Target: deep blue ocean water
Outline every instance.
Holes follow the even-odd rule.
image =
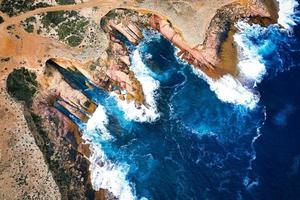
[[[300,86],[299,82],[300,72],[300,27],[297,23],[293,32],[289,38],[274,35],[274,42],[278,44],[275,51],[265,57],[268,73],[258,87],[261,95],[261,100],[260,104],[265,106],[267,115],[265,123],[261,130],[261,135],[255,143],[255,148],[257,157],[253,164],[253,172],[260,178],[260,185],[253,190],[256,199],[286,199],[293,200],[300,199],[300,120]]]
[[[109,189],[119,186],[115,194],[126,192],[120,185],[126,181],[136,198],[172,200],[177,199],[250,199],[261,199],[274,200],[288,199],[295,200],[300,199],[300,69],[300,26],[296,25],[291,34],[275,25],[265,28],[254,26],[245,31],[249,44],[256,48],[260,56],[260,61],[266,66],[266,73],[255,89],[260,95],[260,101],[254,109],[249,109],[244,106],[222,102],[210,87],[208,83],[194,73],[191,66],[181,61],[175,57],[176,50],[166,39],[157,35],[144,41],[137,47],[130,47],[131,51],[138,51],[143,63],[151,71],[148,75],[160,83],[155,95],[157,109],[160,115],[158,119],[152,122],[140,122],[127,119],[115,98],[98,89],[92,90],[80,87],[85,94],[104,107],[107,120],[104,124],[112,139],[103,139],[103,127],[98,128],[96,132],[89,133],[87,137],[93,143],[98,144],[111,164],[106,170],[120,169],[114,166],[119,166],[126,180],[105,185]],[[117,174],[110,174],[107,178],[114,180],[123,179]],[[71,78],[65,78],[70,80],[75,88],[87,80],[83,79],[82,83],[76,82]],[[72,73],[64,76],[72,78]],[[103,180],[99,180],[99,184],[103,186]]]

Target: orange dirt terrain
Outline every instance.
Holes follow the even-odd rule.
[[[141,85],[130,68],[130,53],[124,43],[118,38],[116,33],[123,35],[135,46],[143,39],[142,29],[151,29],[159,32],[175,46],[179,49],[178,57],[194,66],[213,79],[217,79],[226,74],[238,75],[237,64],[237,56],[233,36],[236,31],[235,24],[240,19],[247,19],[264,24],[277,22],[277,4],[272,0],[155,0],[151,1],[141,0],[93,0],[73,1],[69,4],[63,5],[54,0],[17,0],[1,0],[0,5],[0,127],[1,132],[0,153],[0,199],[114,199],[108,190],[94,191],[89,178],[89,146],[84,144],[76,124],[57,110],[56,105],[63,106],[82,121],[87,121],[96,108],[96,104],[66,82],[58,70],[62,68],[74,73],[82,73],[97,86],[109,92],[114,92],[122,101],[134,101],[137,107],[146,103]],[[29,86],[21,85],[24,90],[22,95],[17,94],[18,89],[12,84],[20,84],[22,80],[33,85]],[[10,84],[16,91],[9,91]],[[30,96],[23,96],[28,89]],[[7,79],[15,74],[17,78]]]

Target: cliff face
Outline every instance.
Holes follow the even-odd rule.
[[[243,1],[237,1],[223,6],[217,10],[215,15],[211,20],[206,32],[204,40],[199,42],[197,46],[192,46],[183,39],[185,39],[181,33],[174,28],[170,21],[159,15],[153,14],[150,20],[150,26],[157,30],[177,47],[182,51],[178,53],[180,57],[201,70],[210,77],[217,79],[226,74],[237,75],[238,73],[236,66],[237,66],[237,54],[234,41],[233,40],[233,36],[236,31],[235,24],[238,20],[249,19],[247,20],[256,19],[261,19],[260,23],[268,23],[277,21],[275,16],[268,12],[268,7],[261,2]]]
[[[276,5],[273,1],[261,0],[257,1],[243,0],[236,1],[232,0],[176,1],[137,1],[91,0],[84,3],[73,4],[62,6],[50,3],[47,7],[26,10],[22,9],[11,17],[2,8],[0,26],[0,50],[1,90],[0,96],[1,104],[0,109],[1,135],[0,154],[1,164],[0,193],[4,199],[18,199],[28,196],[44,199],[56,199],[73,197],[79,199],[102,199],[110,196],[106,191],[94,192],[89,179],[88,166],[89,148],[82,139],[75,120],[69,120],[67,112],[73,115],[79,120],[86,122],[97,106],[78,88],[67,81],[62,72],[84,75],[90,81],[108,93],[113,92],[123,101],[134,101],[138,107],[145,103],[143,88],[130,68],[130,64],[128,45],[136,45],[144,39],[142,33],[144,29],[153,29],[159,32],[173,44],[180,49],[178,56],[201,70],[211,78],[217,79],[226,74],[230,74],[234,76],[238,74],[235,45],[232,37],[236,31],[234,25],[237,20],[246,18],[263,23],[275,22],[277,18]],[[34,95],[30,106],[21,103],[10,97],[6,90],[6,83],[8,75],[15,69],[22,66],[28,68],[37,75],[37,91]],[[93,87],[84,82],[81,87]]]
[[[1,70],[1,86],[0,97],[1,101],[0,112],[0,134],[1,138],[0,145],[0,199],[62,199],[57,185],[53,178],[52,174],[49,170],[42,153],[35,141],[32,130],[26,120],[25,109],[26,106],[15,101],[7,92],[5,87],[6,85],[7,68],[3,67]]]
[[[178,56],[200,70],[210,77],[217,79],[226,74],[230,74],[234,76],[238,75],[237,64],[237,54],[235,44],[233,40],[233,36],[236,31],[235,25],[238,20],[243,20],[254,21],[263,24],[276,22],[278,16],[272,12],[268,12],[277,6],[270,0],[267,5],[260,1],[245,1],[233,1],[223,5],[217,9],[215,15],[212,17],[208,26],[205,30],[205,36],[203,40],[199,40],[197,45],[193,46],[188,42],[184,36],[185,33],[178,29],[169,18],[159,13],[138,9],[136,15],[142,21],[147,20],[147,23],[140,23],[141,28],[151,28],[158,31],[174,45],[180,49]],[[141,38],[139,38],[140,33],[135,34],[134,30],[138,30],[138,27],[132,30],[127,24],[131,25],[134,22],[119,11],[115,9],[113,19],[112,16],[107,26],[121,34],[133,44],[137,44]],[[193,19],[194,24],[198,25]],[[174,21],[175,25],[177,20]]]

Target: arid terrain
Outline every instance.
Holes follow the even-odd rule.
[[[124,36],[133,44],[138,44],[143,38],[142,32],[144,28],[153,29],[159,32],[179,49],[178,56],[201,70],[210,77],[217,79],[226,74],[237,75],[236,60],[236,51],[232,35],[236,32],[234,25],[237,20],[244,18],[252,18],[263,23],[274,23],[277,19],[275,2],[264,0],[155,0],[151,1],[135,0],[124,1],[114,0],[47,0],[43,1],[39,0],[2,0],[0,6],[0,100],[1,104],[0,109],[0,199],[112,199],[112,195],[105,191],[94,191],[90,182],[88,167],[89,149],[84,143],[74,122],[57,110],[57,104],[62,105],[83,121],[87,121],[89,117],[81,112],[92,114],[97,106],[78,90],[65,81],[59,70],[66,69],[72,72],[80,72],[99,87],[109,92],[115,92],[123,101],[135,101],[138,107],[145,103],[142,87],[129,68],[130,64],[129,52],[124,43],[116,37],[116,32]],[[32,85],[20,89],[13,87],[24,83]],[[127,90],[127,95],[121,94],[121,90]]]

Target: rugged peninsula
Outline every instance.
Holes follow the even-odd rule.
[[[239,72],[237,66],[237,52],[233,37],[236,30],[235,23],[239,20],[247,20],[251,23],[269,24],[277,22],[277,2],[270,0],[206,0],[200,1],[186,0],[172,1],[174,0],[157,1],[130,0],[126,1],[108,0],[2,0],[0,4],[0,84],[1,88],[0,97],[0,127],[1,131],[0,154],[0,199],[115,199],[109,191],[103,190],[95,191],[90,180],[89,167],[90,148],[83,139],[76,118],[86,123],[97,107],[97,103],[92,101],[84,91],[98,87],[109,93],[114,93],[122,101],[134,101],[137,108],[146,105],[142,85],[130,69],[131,61],[127,43],[134,46],[139,44],[144,38],[143,31],[149,30],[158,32],[178,48],[177,56],[213,79],[218,79],[227,74],[237,76]],[[75,83],[69,81],[74,77],[78,78]],[[72,114],[73,120],[67,113]]]

